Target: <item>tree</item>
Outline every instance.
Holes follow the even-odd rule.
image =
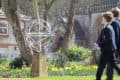
[[[25,44],[24,37],[22,33],[20,24],[18,16],[16,12],[17,10],[17,5],[16,0],[2,0],[3,4],[3,8],[5,9],[5,13],[8,18],[8,22],[10,23],[13,30],[13,33],[15,37],[18,47],[19,48],[21,57],[26,61],[29,66],[31,64],[31,60],[32,56],[30,52]]]
[[[47,20],[47,16],[49,11],[53,4],[56,0],[42,0],[44,1],[45,11],[43,18],[44,16],[44,20]]]
[[[48,75],[47,70],[46,56],[45,55],[44,49],[43,48],[41,52],[37,52],[33,50],[32,62],[31,71],[31,76],[34,77],[43,76],[47,76]],[[34,12],[35,19],[37,19],[37,22],[41,23],[40,22],[39,10],[38,7],[37,0],[32,0],[33,4]],[[38,31],[39,30],[35,31],[38,32]],[[39,25],[39,27],[40,27],[40,26]],[[41,44],[41,46],[42,46],[42,45]]]
[[[75,9],[76,1],[78,0],[71,0],[71,5],[70,6],[68,20],[66,30],[64,37],[64,40],[62,44],[62,50],[63,52],[68,48],[69,38],[71,34],[72,30],[73,32],[74,21]]]
[[[2,6],[2,1],[0,0],[0,9]]]

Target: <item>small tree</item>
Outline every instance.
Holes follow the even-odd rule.
[[[72,30],[73,32],[74,21],[75,9],[76,1],[78,0],[71,0],[71,5],[70,6],[68,20],[66,30],[64,37],[64,40],[62,46],[62,50],[63,52],[68,48],[69,38],[71,34]]]
[[[33,51],[32,61],[31,72],[31,76],[34,77],[43,76],[47,76],[48,75],[47,70],[46,58],[44,50],[43,49],[40,53],[35,51]],[[40,20],[38,7],[37,0],[32,0],[33,2],[34,11],[35,19],[37,19],[37,23],[38,21],[40,24]]]

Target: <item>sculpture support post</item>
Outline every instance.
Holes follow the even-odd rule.
[[[46,58],[44,52],[38,53],[39,52],[34,52],[33,56],[32,57],[32,62],[31,73],[31,77],[36,77],[41,76],[39,77],[43,76],[47,76],[48,75],[47,70]]]
[[[43,53],[40,53],[40,68],[39,66],[40,70],[40,76],[48,76],[47,67],[46,59],[45,52],[41,52]]]

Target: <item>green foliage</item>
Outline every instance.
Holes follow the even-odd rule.
[[[74,46],[71,46],[67,49],[69,50],[65,50],[67,51],[63,54],[66,54],[67,58],[68,56],[69,61],[81,61],[82,59],[82,61],[89,57],[91,55],[91,51],[88,49],[82,47],[78,47],[73,45]]]
[[[7,65],[8,61],[6,58],[0,58],[0,65]]]
[[[60,49],[59,51],[58,51],[56,55],[52,60],[48,60],[48,63],[54,65],[56,67],[63,67],[67,65],[70,65],[70,62],[74,62],[83,61],[90,56],[92,55],[90,54],[92,54],[90,50],[82,47],[72,46],[70,46],[63,54]]]
[[[95,75],[96,71],[95,69],[90,69],[78,70],[74,69],[72,70],[68,70],[54,71],[50,71],[48,72],[50,76],[69,76],[67,75],[72,76],[86,75]]]
[[[29,78],[30,76],[30,71],[22,69],[13,69],[11,70],[6,70],[8,71],[4,70],[0,70],[0,77],[3,78]]]
[[[67,63],[68,60],[66,55],[62,54],[61,51],[57,51],[59,52],[56,54],[55,58],[53,58],[53,59],[48,61],[48,62],[56,67],[64,67]]]
[[[21,59],[23,58],[17,57],[19,58],[15,58],[12,62],[11,61],[9,65],[10,67],[10,68],[14,69],[18,68],[21,69],[24,64],[23,60]]]
[[[84,76],[54,76],[44,77],[30,78],[18,78],[20,79],[16,78],[10,78],[8,79],[0,78],[0,80],[95,80],[95,76],[86,76],[82,75]],[[119,76],[115,76],[114,79],[115,80],[119,80]],[[107,77],[103,76],[102,80],[106,80],[104,79]]]

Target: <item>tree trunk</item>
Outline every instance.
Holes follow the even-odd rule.
[[[44,0],[45,10],[43,17],[46,22],[47,20],[48,13],[50,9],[56,0],[51,0],[50,2],[46,2],[49,0]],[[46,24],[45,23],[45,25],[46,25]]]
[[[41,53],[39,53],[35,51],[33,51],[32,63],[31,72],[31,77],[45,76],[47,76],[48,75],[47,70],[46,56],[44,52],[44,51],[43,49]],[[39,23],[39,19],[40,20],[38,7],[37,0],[33,0],[33,4],[35,17],[38,21]],[[39,25],[39,27],[40,27],[40,26]]]
[[[16,12],[17,10],[17,5],[16,0],[4,0],[4,4],[5,2],[4,6],[6,15],[8,18],[8,23],[9,21],[12,27],[13,31],[13,33],[14,35],[18,46],[20,51],[21,56],[27,63],[29,66],[31,64],[31,60],[32,56],[30,53],[30,52],[27,48],[25,44],[24,37],[22,33],[20,24],[18,16]]]
[[[0,9],[2,6],[2,1],[0,0]]]
[[[40,61],[39,54],[41,54],[36,52],[35,54],[35,51],[32,57],[32,61],[31,72],[31,77],[35,77],[39,76],[39,71],[40,73],[39,69],[40,63],[39,59]]]
[[[69,38],[71,34],[72,30],[73,32],[74,20],[75,8],[76,0],[71,0],[71,3],[69,13],[68,21],[66,31],[64,36],[64,40],[62,44],[62,52],[63,52],[68,48]]]
[[[31,73],[31,77],[36,77],[40,76],[41,77],[42,76],[43,77],[48,75],[47,68],[46,57],[44,53],[45,52],[38,53],[37,51],[35,54],[35,51],[32,58],[32,62]]]

